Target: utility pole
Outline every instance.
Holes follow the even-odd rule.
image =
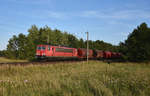
[[[89,32],[86,32],[87,36],[87,62],[88,64],[88,60],[89,58],[88,59],[89,53],[89,45],[88,41],[89,37]]]
[[[49,31],[48,33],[47,43],[49,46]]]

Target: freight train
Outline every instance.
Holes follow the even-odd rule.
[[[37,45],[36,54],[36,58],[40,59],[44,59],[48,58],[46,59],[50,58],[48,59],[52,58],[50,59],[59,58],[75,59],[86,59],[87,57],[87,53],[88,53],[88,58],[91,59],[117,59],[121,58],[121,54],[120,53],[108,51],[96,50],[89,49],[88,52],[87,52],[87,49],[83,48],[72,48],[59,46],[45,45]]]

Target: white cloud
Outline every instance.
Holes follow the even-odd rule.
[[[23,4],[48,4],[53,3],[51,1],[53,0],[9,0],[12,2]]]
[[[22,16],[27,18],[38,19],[51,19],[49,18],[54,19],[60,19],[58,20],[68,19],[69,18],[68,14],[70,13],[60,12],[46,10],[42,11],[44,10],[37,10],[35,11],[29,11],[28,14],[23,12],[18,12],[17,15]],[[31,15],[28,15],[29,14]]]
[[[135,10],[122,10],[118,11],[87,11],[81,12],[83,13],[79,16],[83,17],[92,18],[107,19],[134,19],[141,18],[145,19],[150,18],[150,11]]]
[[[49,11],[45,11],[41,12],[36,12],[33,14],[32,15],[33,18],[46,19],[50,19],[50,18],[54,19],[65,20],[63,19],[68,19],[68,14],[63,12],[59,12]]]
[[[50,16],[50,18],[63,19],[67,18],[67,15],[65,13],[59,12],[47,11],[49,12],[46,12],[45,17],[47,13],[47,15],[48,19]]]

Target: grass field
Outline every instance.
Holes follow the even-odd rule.
[[[65,64],[45,65],[44,66],[40,65],[18,66],[11,66],[3,65],[5,66],[0,66],[0,96],[150,96],[150,65],[143,64],[129,63],[114,63],[108,64],[103,62],[95,61],[90,61],[88,65],[86,62],[72,63]]]
[[[0,57],[0,63],[4,63],[9,62],[7,63],[12,62],[29,62],[26,60],[20,60],[8,59],[4,57]]]

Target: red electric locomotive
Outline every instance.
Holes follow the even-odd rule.
[[[56,57],[67,57],[70,58],[68,57],[73,58],[77,58],[77,49],[75,48],[71,48],[58,46],[44,45],[38,45],[37,48],[36,52],[36,56],[37,58],[41,58]]]

